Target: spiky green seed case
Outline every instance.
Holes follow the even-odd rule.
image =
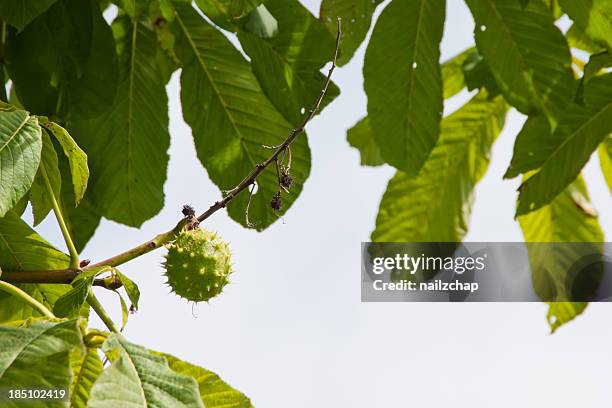
[[[177,295],[194,302],[207,301],[221,293],[224,287],[229,281],[229,276],[232,272],[231,263],[231,253],[228,245],[217,233],[198,228],[193,230],[182,232],[173,243],[167,246],[168,252],[165,257],[165,274],[168,280],[168,284]]]

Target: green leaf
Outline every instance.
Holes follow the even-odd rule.
[[[10,212],[0,220],[0,269],[6,271],[63,269],[69,266],[69,257],[56,249],[41,237],[16,215]],[[63,293],[70,289],[70,285],[50,284],[24,284],[18,286],[28,294],[44,304],[47,308],[52,309],[55,302]],[[32,316],[36,316],[40,314],[28,306],[6,294],[0,292],[0,323],[17,320],[22,320]]]
[[[183,361],[173,356],[164,353],[152,352],[163,356],[167,359],[169,367],[175,372],[195,378],[198,384],[200,396],[206,408],[252,408],[253,406],[249,398],[226,383],[216,374],[201,367]]]
[[[494,75],[501,90],[507,101],[524,114],[544,113],[552,120],[558,120],[574,94],[575,86],[571,69],[571,55],[563,34],[554,24],[553,18],[546,4],[541,1],[530,1],[528,6],[523,9],[517,0],[466,0],[475,20],[475,39],[479,52],[485,59]]]
[[[612,193],[612,135],[609,135],[599,147],[599,156],[601,169],[608,186]]]
[[[19,101],[30,111],[46,115],[55,114],[65,118],[70,115],[82,118],[99,115],[111,105],[115,95],[117,74],[116,56],[112,34],[95,0],[59,0],[18,34],[9,30],[6,52],[7,68],[14,85]]]
[[[72,283],[72,288],[60,297],[55,303],[53,309],[53,313],[58,317],[74,317],[78,316],[81,308],[85,302],[92,286],[95,276],[105,271],[105,267],[93,270],[94,271],[83,272],[74,279]]]
[[[58,166],[58,157],[54,148],[53,143],[46,131],[42,132],[43,145],[40,164],[30,191],[30,199],[31,200],[35,226],[44,220],[53,207],[53,197],[48,193],[46,185],[48,182],[56,199],[60,196],[61,182],[61,175]]]
[[[590,38],[602,45],[608,48],[612,48],[612,3],[608,0],[559,0],[561,7],[581,30]]]
[[[443,94],[440,68],[438,63],[440,55],[439,44],[442,36],[445,14],[445,0],[416,0],[414,1],[393,1],[387,6],[378,19],[366,52],[363,71],[364,75],[364,86],[368,99],[368,112],[371,127],[382,155],[386,162],[411,175],[416,175],[422,167],[439,137],[439,127],[443,109],[442,102]]]
[[[59,125],[51,121],[41,122],[41,126],[47,130],[59,143],[62,148],[64,153],[68,160],[70,168],[70,172],[72,177],[72,183],[74,188],[75,204],[78,205],[85,194],[89,177],[89,171],[87,161],[87,156],[83,150],[79,147],[75,141],[65,129]]]
[[[443,120],[440,139],[418,176],[412,177],[398,171],[390,181],[381,203],[372,240],[380,242],[460,242],[467,231],[475,186],[484,175],[488,167],[490,150],[503,126],[507,106],[501,97],[490,99],[482,92],[461,108]]]
[[[89,399],[90,391],[94,383],[104,369],[96,348],[88,348],[84,353],[78,349],[73,350],[70,356],[70,361],[73,373],[73,379],[70,388],[70,408],[86,408]]]
[[[0,111],[0,217],[4,216],[28,191],[33,182],[41,159],[42,141],[41,130],[36,117],[30,116],[27,111],[19,110],[13,111]]]
[[[490,97],[494,97],[500,94],[500,91],[495,79],[488,65],[481,55],[475,52],[470,55],[464,62],[462,67],[465,81],[468,90],[471,91],[477,89],[485,89]]]
[[[380,150],[377,145],[370,127],[368,117],[364,117],[360,121],[347,131],[347,139],[350,145],[358,149],[360,153],[361,163],[362,166],[378,166],[385,163],[380,153]]]
[[[376,8],[383,0],[322,0],[320,8],[320,18],[325,24],[331,34],[335,36],[337,32],[337,18],[341,17],[342,31],[340,42],[340,51],[338,59],[338,65],[343,66],[349,62],[357,49],[365,39],[370,27],[373,14]]]
[[[241,18],[246,16],[253,10],[262,3],[262,0],[196,0],[197,7],[210,19],[219,26],[232,31],[235,31],[236,27],[235,23]]]
[[[554,333],[559,327],[575,318],[579,315],[582,314],[588,305],[588,302],[549,302],[549,308],[547,314],[547,320],[551,328],[551,333]]]
[[[169,368],[165,358],[151,354],[143,347],[127,342],[121,335],[113,334],[103,343],[103,348],[112,363],[99,377],[92,387],[88,404],[89,408],[117,408],[117,401],[121,401],[124,406],[137,407],[195,407],[200,408],[204,406],[199,396],[197,383],[193,378],[176,373]]]
[[[25,327],[16,327],[0,326],[0,388],[7,389],[36,389],[43,388],[68,390],[71,382],[72,376],[69,358],[70,351],[83,346],[77,319],[56,323],[41,321],[35,321]],[[66,403],[62,401],[51,402],[47,401],[45,407],[65,407]],[[22,404],[15,404],[11,403],[3,406],[18,407]]]
[[[15,27],[20,31],[34,19],[38,16],[46,11],[56,0],[0,0],[0,19]]]
[[[548,157],[554,150],[556,146],[555,140],[551,136],[551,132],[550,125],[546,117],[541,115],[535,115],[528,117],[517,137],[514,146],[514,153],[509,167],[504,176],[505,179],[513,178],[528,171],[536,169],[542,164],[542,157]]]
[[[517,211],[517,215],[522,215],[538,209],[550,202],[576,178],[596,148],[612,131],[612,79],[612,73],[600,76],[594,77],[584,85],[584,106],[574,104],[569,107],[552,136],[556,143],[556,147],[548,156],[538,157],[542,163],[539,172],[524,182],[520,188]]]
[[[572,25],[566,33],[567,40],[570,47],[580,49],[586,51],[590,53],[594,53],[602,51],[606,48],[600,45],[587,36],[576,24],[572,24]]]
[[[466,87],[463,70],[463,64],[470,56],[476,52],[474,48],[469,48],[446,61],[441,66],[441,71],[443,86],[444,99],[447,99],[457,94]]]
[[[132,306],[131,309],[136,310],[138,309],[138,304],[140,296],[140,292],[138,286],[128,277],[120,272],[120,271],[116,269],[114,270],[123,286],[130,301]]]
[[[101,218],[100,213],[90,200],[91,191],[88,191],[82,199],[77,207],[75,203],[74,187],[72,181],[71,171],[68,159],[64,154],[58,157],[60,172],[62,176],[62,181],[60,197],[60,204],[63,216],[78,253],[81,253],[86,244],[94,234],[100,222]]]
[[[318,98],[325,79],[319,70],[333,57],[335,45],[334,39],[327,31],[323,24],[296,0],[268,0],[265,5],[279,23],[279,33],[272,38],[265,39],[245,31],[239,31],[238,37],[244,50],[251,59],[251,67],[267,97],[281,114],[294,126],[300,125],[303,117]],[[339,95],[339,89],[331,83],[322,104],[322,108]]]
[[[92,177],[90,181],[91,200],[104,217],[124,224],[138,227],[161,210],[164,201],[163,186],[166,176],[169,142],[167,97],[162,75],[156,63],[157,45],[154,32],[141,22],[133,22],[126,15],[117,19],[113,24],[120,64],[120,80],[116,99],[111,110],[99,117],[91,120],[75,122],[69,127],[71,133],[88,154]]]
[[[223,190],[231,189],[257,165],[271,155],[271,149],[263,147],[279,145],[289,134],[291,127],[266,98],[251,71],[249,65],[240,54],[222,34],[210,25],[189,5],[176,4],[176,20],[178,31],[176,46],[176,54],[182,62],[181,87],[181,99],[185,121],[191,126],[198,157],[207,170],[211,180]],[[258,189],[250,205],[250,220],[255,223],[258,230],[262,230],[278,219],[268,203],[279,188],[275,168],[268,168],[258,178]],[[310,153],[305,137],[301,136],[292,145],[292,175],[296,181],[290,193],[284,196],[284,205],[279,216],[295,201],[310,170]],[[229,216],[246,226],[245,210],[249,194],[239,194],[228,206]]]
[[[578,242],[585,243],[594,242],[594,253],[601,251],[601,247],[604,237],[598,222],[595,210],[591,206],[584,182],[580,176],[548,205],[536,211],[518,218],[522,231],[527,242]],[[572,270],[571,265],[576,259],[576,254],[572,253],[572,248],[567,246],[561,246],[550,249],[533,246],[530,250],[529,256],[532,272],[532,279],[537,293],[552,288],[557,291],[559,298],[567,298],[566,288],[568,276],[568,272]],[[573,303],[559,302],[552,302],[549,307],[548,320],[553,332],[561,325],[571,320],[585,309],[587,303],[577,302]]]
[[[253,10],[249,15],[244,25],[245,30],[261,38],[271,38],[278,34],[278,22],[263,4]]]

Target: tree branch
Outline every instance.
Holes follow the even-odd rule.
[[[78,273],[103,266],[110,266],[115,267],[154,250],[173,240],[184,228],[195,220],[199,223],[204,221],[221,209],[226,207],[236,196],[255,182],[260,174],[270,165],[275,162],[280,154],[287,150],[296,138],[303,133],[306,126],[312,119],[319,109],[331,82],[331,77],[335,69],[339,50],[341,31],[341,19],[337,18],[337,33],[333,58],[323,86],[317,99],[299,126],[293,129],[281,145],[277,147],[271,156],[263,162],[256,165],[246,177],[225,195],[223,199],[214,203],[203,213],[194,219],[187,217],[178,222],[174,228],[153,238],[144,243],[112,257],[89,265],[81,269],[74,268],[62,270],[38,271],[24,271],[4,272],[0,279],[11,282],[20,283],[70,283]],[[96,280],[94,285],[106,287],[103,280]]]

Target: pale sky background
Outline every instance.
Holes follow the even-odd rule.
[[[360,167],[357,151],[349,147],[344,132],[367,112],[361,72],[364,50],[362,46],[350,64],[337,70],[334,77],[343,94],[307,127],[312,151],[312,172],[299,199],[283,220],[262,233],[246,230],[219,211],[203,227],[217,231],[231,243],[237,272],[221,297],[195,308],[169,292],[162,276],[162,250],[148,254],[119,268],[138,283],[142,294],[139,312],[131,317],[124,335],[132,342],[169,353],[217,372],[224,380],[249,396],[258,408],[353,407],[470,407],[515,407],[519,406],[592,407],[608,405],[612,380],[612,304],[592,304],[580,318],[550,336],[544,304],[456,304],[418,303],[360,304],[360,242],[369,240],[380,200],[393,169]],[[200,212],[221,196],[196,158],[190,128],[183,122],[179,102],[179,76],[176,72],[169,85],[171,145],[165,209],[138,230],[104,220],[82,255],[95,261],[113,255],[172,227],[180,216],[180,206],[189,202]],[[501,180],[511,157],[513,140],[524,119],[514,112],[509,115],[504,132],[494,146],[491,167],[475,193],[477,197],[467,241],[522,241],[520,230],[513,218],[518,182]],[[449,0],[441,57],[447,58],[472,45],[473,22],[463,1]],[[586,166],[586,180],[608,240],[612,238],[612,200],[599,170],[596,157]],[[37,229],[60,248],[65,248],[52,216]],[[96,290],[108,310],[120,321],[119,301],[113,293]],[[319,0],[301,0],[318,16]],[[453,110],[468,97],[462,93],[446,107]],[[104,327],[95,317],[91,324]]]

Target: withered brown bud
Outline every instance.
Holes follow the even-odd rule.
[[[272,198],[270,204],[271,208],[276,211],[280,210],[282,207],[282,200],[281,193],[279,190]]]
[[[286,171],[281,174],[280,180],[280,184],[287,189],[289,189],[293,184],[294,180],[289,171]]]

